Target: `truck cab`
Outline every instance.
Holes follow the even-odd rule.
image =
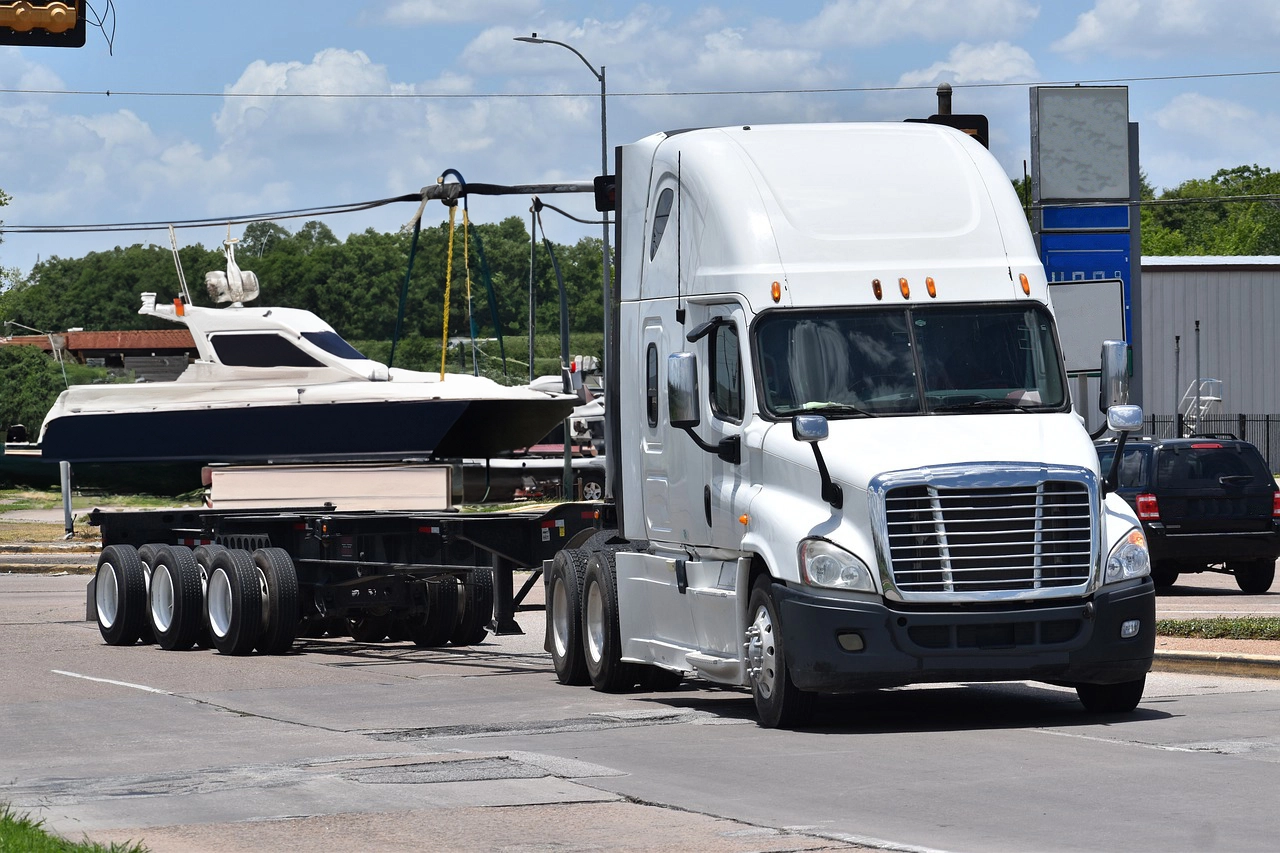
[[[1047,284],[1025,217],[1007,177],[986,150],[958,131],[935,125],[896,123],[737,127],[658,134],[618,149],[618,311],[610,380],[616,392],[612,460],[619,543],[584,580],[581,626],[593,682],[609,655],[634,674],[648,667],[751,688],[764,725],[802,722],[816,695],[927,681],[1037,679],[1076,686],[1087,707],[1129,710],[1139,701],[1154,648],[1154,600],[1141,528],[1123,500],[1106,492],[1092,443],[1071,405]],[[1136,406],[1114,409],[1116,425],[1133,424]]]

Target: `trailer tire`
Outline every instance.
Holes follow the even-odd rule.
[[[290,651],[297,636],[299,624],[299,592],[296,568],[288,552],[280,547],[257,549],[253,554],[253,560],[262,576],[263,588],[267,591],[264,605],[265,625],[256,646],[263,654],[280,655]]]
[[[156,554],[160,546],[155,544],[148,543],[141,546],[137,549],[139,558],[141,562],[144,579],[144,586],[146,593],[146,601],[149,601],[151,583]],[[148,615],[144,615],[143,623],[141,627],[140,636],[141,641],[146,644],[155,642],[154,630]]]
[[[1086,710],[1092,713],[1127,713],[1133,711],[1140,702],[1145,688],[1145,675],[1136,680],[1111,684],[1076,684],[1077,695]]]
[[[615,551],[596,551],[589,557],[583,585],[581,631],[585,665],[593,687],[603,692],[613,693],[628,690],[638,682],[640,674],[638,666],[621,661],[621,637],[618,614]]]
[[[428,605],[427,613],[409,624],[409,636],[416,646],[423,648],[432,648],[442,646],[448,642],[457,622],[458,604],[458,586],[456,578],[448,576],[438,579],[427,581]]]
[[[546,583],[546,633],[544,648],[551,654],[558,682],[568,685],[588,685],[590,681],[584,657],[581,626],[583,585],[589,556],[588,552],[574,548],[567,548],[555,553]]]
[[[190,548],[166,545],[157,547],[153,553],[151,581],[148,593],[148,614],[154,637],[161,648],[170,651],[184,651],[192,648],[204,624],[203,601],[198,566]]]
[[[95,612],[100,633],[107,645],[120,646],[133,645],[138,641],[146,614],[146,588],[142,565],[136,549],[127,545],[112,545],[104,548],[99,556],[95,584]]]
[[[207,619],[213,644],[219,653],[229,655],[247,655],[252,651],[261,632],[262,618],[262,591],[258,570],[249,552],[239,549],[226,549],[216,553],[213,558],[206,604]]]
[[[472,571],[468,580],[462,587],[459,594],[459,610],[456,624],[450,638],[452,644],[461,646],[474,645],[483,641],[488,634],[489,625],[493,618],[494,596],[494,576],[492,570],[484,568],[477,568]]]
[[[784,636],[772,590],[772,583],[767,576],[759,579],[753,586],[749,602],[748,618],[750,622],[746,635],[746,653],[749,679],[760,725],[766,728],[791,728],[803,726],[812,715],[815,694],[799,690],[791,680],[785,654]]]
[[[208,584],[213,557],[219,550],[225,550],[224,546],[214,543],[197,546],[192,552],[197,564],[202,597],[202,609],[207,610],[207,598]],[[195,642],[198,647],[207,649],[212,647],[212,641],[207,620],[202,620],[202,625]]]

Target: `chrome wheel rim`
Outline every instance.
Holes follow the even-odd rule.
[[[748,673],[753,685],[761,697],[768,699],[774,694],[778,676],[776,646],[771,618],[767,606],[761,605],[757,609],[752,625],[748,628],[746,638]]]
[[[226,572],[221,569],[215,569],[210,576],[208,590],[208,613],[210,629],[214,635],[220,638],[226,637],[229,631],[233,612],[232,591],[229,577]]]
[[[95,589],[95,598],[98,617],[100,624],[105,628],[111,628],[117,619],[119,606],[119,584],[115,567],[110,563],[104,563],[99,567]]]
[[[172,623],[174,602],[174,587],[173,578],[169,567],[161,563],[153,569],[149,598],[152,623],[155,628],[162,632],[168,631]]]
[[[556,654],[563,658],[567,653],[569,643],[570,619],[568,612],[568,598],[565,588],[565,584],[557,577],[552,583],[552,636]]]
[[[588,586],[585,605],[585,618],[586,650],[591,661],[596,664],[603,659],[603,652],[605,631],[603,616],[603,600],[599,585],[593,583]]]

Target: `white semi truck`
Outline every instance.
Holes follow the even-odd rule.
[[[515,617],[541,570],[546,594],[546,641],[559,680],[609,691],[672,687],[688,676],[751,689],[763,726],[802,725],[817,695],[932,681],[1037,680],[1073,686],[1089,711],[1128,712],[1139,703],[1154,650],[1155,611],[1147,548],[1137,518],[1109,487],[1081,418],[1073,413],[1045,275],[1010,181],[985,149],[958,131],[936,125],[905,123],[734,127],[657,134],[617,150],[617,174],[596,183],[615,215],[618,253],[606,363],[606,454],[612,500],[506,513],[345,509],[337,496],[277,495],[265,506],[93,513],[105,546],[85,604],[106,642],[125,646],[150,637],[168,650],[207,642],[223,654],[284,653],[298,637],[345,631],[367,643],[404,636],[423,646],[479,643],[489,632],[520,632]],[[1103,345],[1103,406],[1120,436],[1141,424],[1141,409],[1126,403],[1124,344]],[[440,183],[422,195],[451,201],[463,192],[508,193],[526,188]],[[536,572],[517,593],[512,576],[522,567]]]
[[[618,253],[616,334],[606,358],[611,479],[618,528],[562,551],[546,565],[547,638],[559,679],[608,691],[672,685],[687,676],[751,688],[762,725],[803,724],[817,695],[921,682],[1035,680],[1073,686],[1088,710],[1131,711],[1140,700],[1154,649],[1155,613],[1147,550],[1138,522],[1120,497],[1108,493],[1090,437],[1072,408],[1046,278],[1022,209],[1006,175],[987,150],[958,131],[925,123],[733,127],[661,133],[618,148],[614,197]],[[1126,402],[1123,346],[1103,347],[1109,403]],[[1138,406],[1109,408],[1112,428],[1133,429],[1142,422]]]

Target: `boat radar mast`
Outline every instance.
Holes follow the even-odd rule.
[[[227,261],[227,271],[212,271],[205,274],[205,285],[209,296],[216,303],[232,302],[232,307],[242,307],[243,303],[257,298],[259,294],[259,283],[256,274],[251,271],[242,271],[236,263],[234,246],[238,239],[229,237],[224,241],[224,251]]]

